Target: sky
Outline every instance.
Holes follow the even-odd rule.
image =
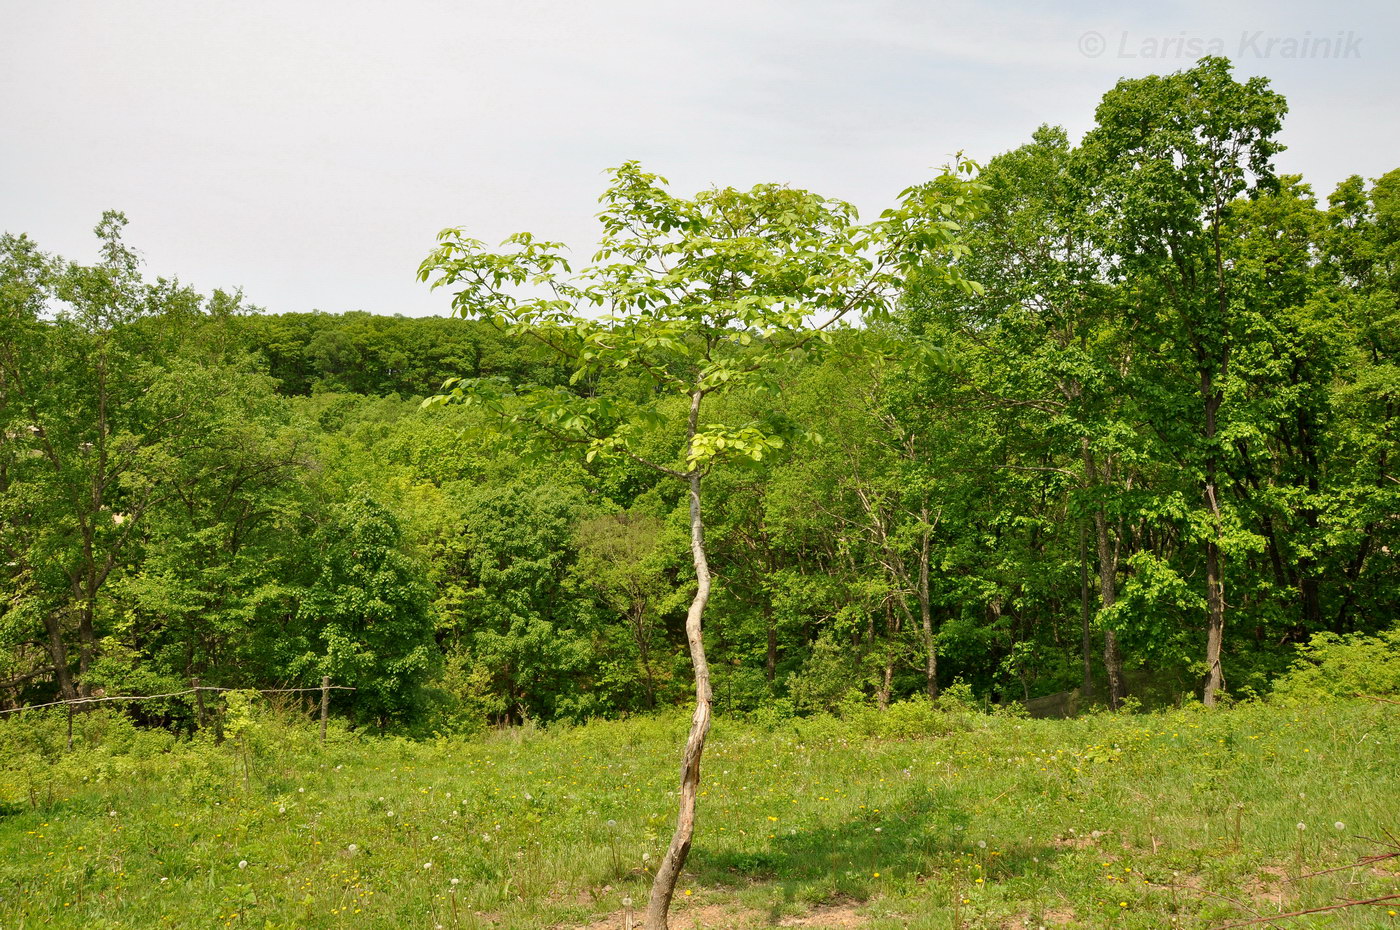
[[[416,282],[415,271],[442,227],[459,226],[492,243],[520,229],[565,242],[586,262],[597,239],[596,211],[608,168],[631,158],[669,179],[676,193],[776,181],[852,201],[870,218],[961,151],[980,161],[1024,143],[1041,123],[1062,125],[1075,140],[1092,125],[1096,102],[1119,78],[1181,70],[1209,51],[1232,58],[1238,78],[1265,75],[1290,103],[1278,168],[1303,175],[1322,196],[1352,173],[1375,178],[1400,164],[1400,3],[1207,2],[1099,3],[783,0],[573,0],[381,0],[0,0],[0,231],[29,234],[45,250],[88,262],[97,256],[91,229],[106,208],[128,214],[127,240],[143,254],[149,276],[173,276],[204,291],[238,288],[268,312],[360,310],[416,316],[449,312],[449,296]]]

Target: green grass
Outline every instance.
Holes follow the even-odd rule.
[[[1295,874],[1348,864],[1382,850],[1365,838],[1400,832],[1400,714],[1390,705],[1358,702],[1309,711],[1264,705],[1047,721],[968,715],[948,735],[896,740],[862,735],[879,724],[822,719],[768,730],[718,720],[707,755],[698,831],[672,926],[771,926],[836,904],[871,928],[1038,927],[1207,928],[1232,920],[1400,892],[1400,860],[1289,882]],[[80,719],[75,752],[55,744],[59,722],[9,721],[0,731],[0,928],[436,928],[585,926],[619,912],[626,895],[640,906],[671,828],[679,745],[687,720],[679,715],[433,743],[357,737],[338,729],[324,748],[311,730],[267,717],[251,732],[247,766],[237,746],[134,733],[108,716]],[[1400,927],[1399,903],[1286,921],[1277,927]],[[42,756],[23,751],[39,733],[48,742]]]

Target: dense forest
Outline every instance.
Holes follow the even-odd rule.
[[[1235,81],[1226,62],[1208,59],[1188,72],[1121,82],[1102,99],[1094,127],[1077,143],[1053,126],[979,168],[947,274],[913,270],[884,310],[851,317],[781,354],[764,353],[765,333],[727,347],[729,372],[761,357],[764,377],[714,393],[714,416],[764,436],[762,454],[733,456],[706,474],[706,528],[714,587],[705,633],[717,712],[783,716],[931,694],[959,682],[990,702],[1022,701],[1073,689],[1103,702],[1262,693],[1310,638],[1390,630],[1399,594],[1395,448],[1400,379],[1400,169],[1378,179],[1348,178],[1325,196],[1274,167],[1287,105],[1263,80]],[[0,702],[9,707],[80,695],[166,693],[200,682],[236,688],[342,683],[334,709],[358,722],[411,733],[468,732],[491,724],[627,714],[687,701],[692,685],[684,622],[695,587],[686,486],[668,479],[688,408],[658,389],[692,334],[664,335],[637,349],[648,359],[621,374],[580,377],[538,333],[481,319],[259,312],[238,293],[201,294],[180,281],[147,279],[114,211],[95,228],[101,256],[93,265],[60,259],[18,232],[0,238]],[[646,399],[649,416],[627,422],[630,455],[583,455],[568,430],[523,432],[508,402],[422,405],[452,378],[498,398],[545,392],[624,412]],[[179,726],[191,711],[175,703],[131,710]],[[836,236],[846,229],[838,212],[823,218]]]

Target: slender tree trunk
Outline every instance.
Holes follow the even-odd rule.
[[[1217,540],[1213,537],[1207,541],[1206,550],[1208,621],[1206,652],[1207,674],[1202,701],[1208,706],[1215,705],[1218,695],[1224,688],[1222,660],[1223,631],[1225,618],[1223,584],[1221,575],[1220,552]]]
[[[775,684],[778,643],[776,624],[773,617],[772,605],[765,603],[764,612],[766,631],[766,657],[765,668],[766,680],[770,687]]]
[[[1092,652],[1093,648],[1091,624],[1092,615],[1088,560],[1087,535],[1087,525],[1081,523],[1079,539],[1080,572],[1081,590],[1081,614],[1083,675],[1081,687],[1081,697],[1088,698],[1093,695],[1094,687],[1092,668]]]
[[[693,467],[688,475],[692,553],[698,588],[687,613],[686,630],[695,677],[696,704],[682,760],[679,811],[676,827],[669,846],[658,867],[650,894],[645,917],[645,930],[668,930],[668,913],[677,882],[689,853],[694,831],[702,752],[711,721],[712,690],[702,635],[702,618],[710,593],[711,579],[705,547],[701,503],[701,477],[698,468]],[[702,394],[698,391],[692,395],[689,434],[694,437]]]
[[[1220,544],[1222,532],[1222,517],[1217,484],[1217,460],[1213,446],[1217,432],[1217,411],[1222,399],[1208,370],[1203,370],[1201,387],[1205,402],[1204,406],[1205,422],[1204,438],[1208,446],[1206,462],[1204,496],[1211,523],[1210,535],[1206,542],[1207,603],[1208,613],[1206,652],[1207,673],[1203,693],[1203,703],[1212,707],[1217,701],[1217,696],[1225,687],[1222,662],[1223,631],[1225,623],[1225,603]]]
[[[886,625],[886,637],[884,649],[882,673],[876,696],[878,708],[882,711],[888,709],[892,688],[892,678],[895,659],[894,654],[894,644],[897,627],[893,618],[893,609],[888,598],[884,605]]]
[[[921,541],[919,565],[918,594],[923,641],[926,657],[926,685],[928,697],[932,700],[938,697],[937,664],[937,647],[934,637],[930,593],[930,562],[931,532],[928,528],[929,515],[926,508],[921,514],[925,527]]]
[[[79,610],[79,676],[78,687],[83,697],[90,696],[92,689],[86,678],[96,652],[96,641],[94,625],[94,618],[96,610],[95,598],[90,598]]]
[[[634,605],[631,616],[634,638],[639,650],[639,659],[643,669],[646,705],[648,709],[655,709],[655,680],[650,659],[649,636],[645,620],[647,605],[643,603]]]
[[[1116,602],[1116,579],[1117,557],[1109,541],[1106,517],[1101,508],[1095,512],[1096,538],[1098,554],[1101,610],[1109,610]],[[1107,677],[1110,709],[1117,710],[1126,692],[1123,673],[1122,656],[1113,629],[1104,629],[1104,658]]]
[[[1108,522],[1103,506],[1099,503],[1093,514],[1098,565],[1099,589],[1102,610],[1109,610],[1116,602],[1116,579],[1118,555],[1110,540]],[[1117,710],[1125,693],[1122,658],[1115,634],[1111,629],[1104,629],[1104,657],[1108,688],[1110,709]],[[1100,482],[1098,465],[1086,438],[1082,443],[1082,452],[1086,469],[1086,475],[1091,487],[1098,487]]]

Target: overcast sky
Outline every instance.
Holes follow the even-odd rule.
[[[1322,195],[1353,172],[1373,177],[1400,166],[1400,3],[1155,2],[1128,13],[1117,3],[776,0],[657,0],[321,2],[317,0],[0,0],[0,230],[29,233],[44,249],[89,261],[96,256],[90,230],[105,208],[129,214],[128,241],[144,253],[150,274],[175,275],[203,290],[238,287],[268,311],[352,310],[418,315],[447,312],[447,297],[415,282],[415,269],[441,227],[461,224],[491,242],[521,228],[568,242],[585,259],[596,239],[595,204],[609,166],[637,158],[684,194],[709,186],[779,181],[852,200],[870,217],[961,149],[980,161],[1024,142],[1040,123],[1063,124],[1075,139],[1091,125],[1095,104],[1117,78],[1188,68],[1204,48],[1233,58],[1238,76],[1267,75],[1290,102],[1279,168],[1304,175]]]

